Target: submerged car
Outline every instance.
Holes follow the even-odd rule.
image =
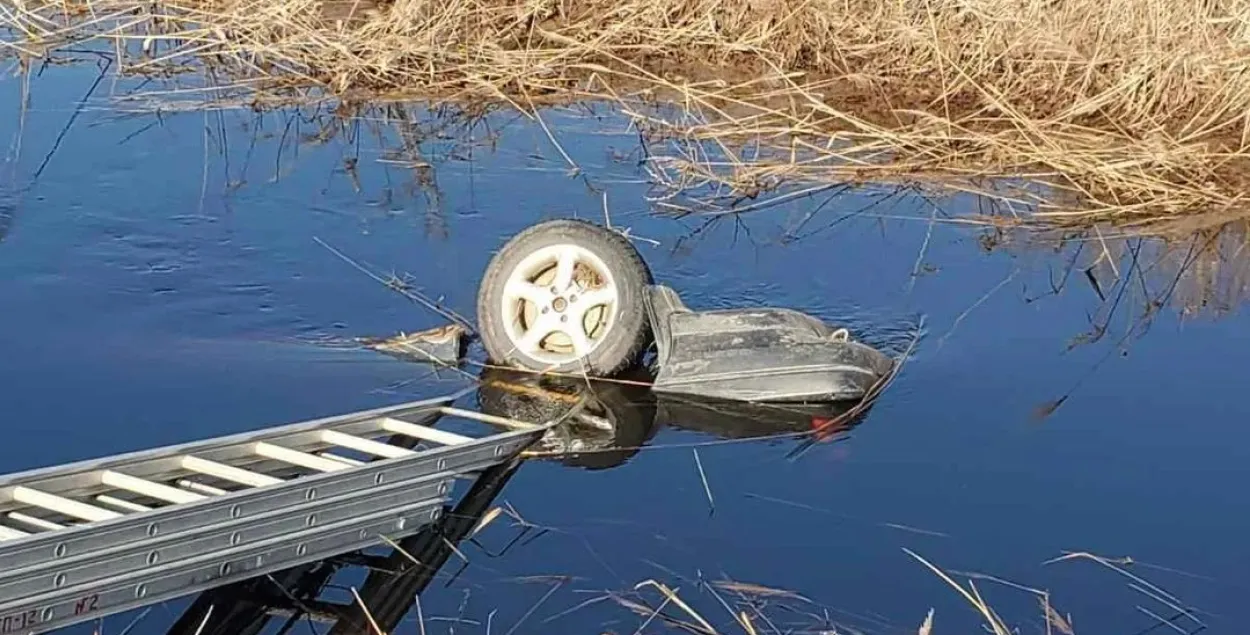
[[[489,263],[479,289],[477,308],[480,336],[489,357],[496,362],[531,371],[610,376],[643,363],[652,350],[653,392],[752,402],[832,402],[861,399],[890,372],[894,361],[879,351],[852,338],[846,328],[835,328],[812,316],[791,309],[764,307],[698,310],[686,306],[674,290],[656,282],[646,262],[625,235],[585,220],[561,219],[538,223],[510,238]]]
[[[639,252],[621,233],[585,220],[564,219],[539,222],[511,237],[487,265],[477,296],[477,318],[482,344],[493,361],[531,371],[569,372],[591,376],[610,376],[640,364],[653,349],[649,365],[655,376],[652,391],[728,400],[772,402],[799,402],[859,400],[888,373],[895,362],[881,352],[852,338],[849,331],[794,310],[774,307],[704,310],[690,309],[671,288],[657,283]]]

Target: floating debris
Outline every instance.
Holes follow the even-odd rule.
[[[462,360],[466,350],[465,335],[468,331],[460,324],[450,324],[414,333],[401,332],[395,336],[387,338],[360,338],[360,343],[367,348],[407,361],[423,362],[456,367]]]

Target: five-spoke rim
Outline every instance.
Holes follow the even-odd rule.
[[[603,260],[589,250],[573,244],[559,244],[539,249],[522,260],[510,273],[504,284],[502,302],[505,332],[515,350],[541,362],[556,365],[583,358],[598,347],[612,327],[620,298],[615,279]]]

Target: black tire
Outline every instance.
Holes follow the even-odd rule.
[[[647,287],[653,283],[652,273],[632,243],[619,233],[587,221],[572,219],[561,219],[539,223],[524,230],[509,240],[491,260],[485,271],[479,288],[477,307],[480,336],[487,354],[494,363],[532,370],[565,373],[583,373],[593,376],[610,376],[638,363],[651,341],[652,335],[644,300]],[[570,356],[560,363],[538,359],[516,348],[506,330],[503,302],[505,285],[511,273],[530,255],[542,249],[560,245],[570,245],[589,251],[600,260],[613,278],[617,291],[615,309],[606,331],[600,335],[590,353],[579,358]]]

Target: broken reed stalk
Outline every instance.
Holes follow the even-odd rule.
[[[174,67],[208,67],[255,90],[317,85],[341,96],[378,91],[447,100],[490,100],[515,105],[590,97],[618,100],[650,133],[669,136],[680,148],[657,163],[655,170],[680,190],[705,184],[734,197],[757,196],[793,179],[823,181],[922,180],[960,189],[982,189],[977,177],[1011,175],[1023,179],[1012,195],[1022,217],[1061,226],[1101,222],[1136,225],[1200,216],[1222,218],[1242,212],[1250,155],[1250,0],[586,0],[575,2],[501,0],[13,0],[0,19],[8,28],[1,50],[28,57],[96,37],[114,45],[131,73],[154,73]],[[637,99],[661,98],[674,108],[649,108]]]

